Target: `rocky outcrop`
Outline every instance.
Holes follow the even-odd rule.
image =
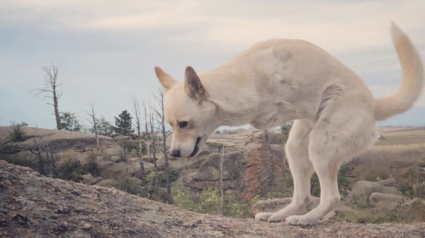
[[[10,126],[0,126],[0,140],[4,143],[2,147],[2,154],[11,155],[33,150],[35,145],[35,141],[38,143],[42,142],[48,144],[54,154],[57,154],[71,149],[76,152],[81,153],[90,152],[88,153],[96,152],[96,143],[95,136],[90,134],[85,134],[80,132],[76,132],[53,130],[30,127],[22,127],[26,134],[24,141],[14,142],[8,140],[8,134],[14,128]],[[110,155],[119,155],[122,153],[122,149],[112,138],[104,136],[99,136],[100,147],[103,153]]]
[[[266,132],[249,138],[241,151],[230,152],[224,155],[224,170],[223,174],[224,188],[240,196],[245,200],[249,201],[253,196],[258,195],[265,196],[271,191],[280,193],[284,193],[282,184],[283,185],[286,178],[285,173],[286,166],[284,156],[284,145],[269,145],[266,136]],[[200,164],[198,169],[191,168],[182,172],[183,181],[184,185],[194,189],[201,190],[211,188],[220,188],[220,168],[219,163],[221,154],[215,153],[210,155]]]
[[[241,198],[248,202],[256,196],[265,197],[271,192],[284,194],[289,175],[285,172],[288,168],[284,156],[284,149],[283,145],[270,145],[268,142],[268,134],[264,133],[258,137],[250,140],[243,149],[243,156],[246,163],[246,169],[244,170],[243,179],[240,187],[239,188]]]
[[[238,219],[193,213],[165,204],[138,197],[110,188],[92,186],[44,177],[28,168],[12,165],[0,160],[0,237],[142,237],[146,238],[175,237],[213,238],[218,237],[242,237],[246,238],[263,237],[409,237],[422,237],[425,232],[425,224],[360,224],[340,223],[328,221],[320,223],[311,228],[306,229],[287,225],[283,223],[275,223],[257,222],[253,219]]]
[[[210,188],[218,188],[220,185],[220,163],[221,155],[216,153],[208,156],[208,158],[203,162],[201,164],[197,170],[193,170],[187,171],[183,174],[183,181],[186,186],[196,189],[200,190]],[[223,173],[224,189],[233,189],[237,184],[237,179],[241,176],[244,162],[243,160],[242,153],[238,152],[232,152],[224,155],[223,168]]]

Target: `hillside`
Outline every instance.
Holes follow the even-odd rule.
[[[172,206],[131,195],[114,189],[87,185],[44,177],[28,168],[16,166],[0,160],[0,237],[292,237],[422,237],[425,233],[425,224],[359,224],[328,222],[321,223],[309,228],[292,227],[282,223],[273,224],[261,222],[257,222],[252,219],[238,219],[193,213]]]

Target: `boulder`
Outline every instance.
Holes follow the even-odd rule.
[[[93,177],[90,173],[82,176],[84,184],[91,185],[98,183],[98,182],[102,181],[102,177]]]
[[[100,176],[106,179],[111,178],[115,178],[125,173],[126,171],[126,164],[123,162],[118,163],[114,163],[110,161],[106,161],[100,160],[98,161],[96,161],[98,171]]]
[[[392,187],[386,187],[389,186],[394,186],[395,184],[395,180],[393,179],[389,179],[387,180],[383,180],[379,182],[374,182],[363,180],[356,182],[353,186],[348,198],[351,200],[358,198],[368,199],[371,194],[376,192],[381,193],[387,193],[394,194],[399,192],[394,188]]]
[[[421,204],[421,203],[425,205],[425,201],[419,198],[414,198],[410,200],[405,203],[406,206],[411,206],[415,204]]]
[[[405,196],[394,194],[389,194],[377,193],[375,192],[370,195],[369,199],[369,203],[376,207],[376,208],[388,210],[393,210],[399,206],[399,205],[403,205],[406,200]]]

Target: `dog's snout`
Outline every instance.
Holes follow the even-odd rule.
[[[171,156],[176,157],[180,157],[180,150],[172,150],[170,154]]]

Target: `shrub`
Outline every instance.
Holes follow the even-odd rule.
[[[26,132],[22,128],[28,125],[24,122],[20,123],[21,124],[17,124],[13,122],[12,123],[13,128],[12,130],[9,134],[8,136],[10,140],[14,142],[25,141],[27,138]]]
[[[3,159],[9,163],[16,165],[28,167],[35,169],[36,167],[36,159],[34,155],[29,152],[23,152],[19,153],[11,155],[5,155],[1,158]]]
[[[143,187],[139,186],[141,185],[141,180],[131,176],[124,176],[119,178],[113,179],[109,179],[101,181],[98,185],[100,186],[109,187],[113,187],[117,189],[131,194],[140,196],[144,196],[144,191]]]
[[[83,172],[85,173],[89,173],[93,175],[93,176],[97,176],[98,174],[98,170],[96,161],[97,159],[97,155],[93,153],[94,154],[90,154],[85,160],[85,163],[83,167]]]
[[[277,133],[272,132],[268,134],[268,142],[271,144],[278,144],[283,145],[286,141],[287,140],[285,136],[285,135]]]
[[[415,203],[410,206],[400,206],[395,210],[391,211],[375,209],[370,207],[365,209],[354,211],[356,212],[348,211],[341,211],[337,212],[336,221],[343,221],[355,223],[373,223],[396,222],[400,223],[425,222],[425,205],[422,203]]]
[[[112,185],[116,188],[122,191],[135,195],[139,195],[139,196],[143,195],[143,189],[141,186],[141,180],[131,176],[123,176],[125,177],[118,178],[114,184]]]
[[[61,159],[57,164],[58,172],[58,177],[65,180],[70,180],[78,182],[82,180],[82,178],[81,174],[82,168],[81,164],[77,158],[75,157],[69,157]]]
[[[178,207],[188,210],[196,212],[198,212],[197,204],[191,195],[189,189],[181,184],[178,185],[173,187],[172,191],[174,204]]]
[[[220,198],[221,194],[219,189],[206,189],[202,191],[200,195],[192,195],[189,189],[178,182],[173,188],[173,200],[175,205],[181,208],[189,210],[194,212],[211,214],[218,215],[220,210]],[[238,218],[244,218],[252,216],[252,213],[249,206],[241,202],[231,195],[225,195],[224,199],[223,210],[223,215]]]

